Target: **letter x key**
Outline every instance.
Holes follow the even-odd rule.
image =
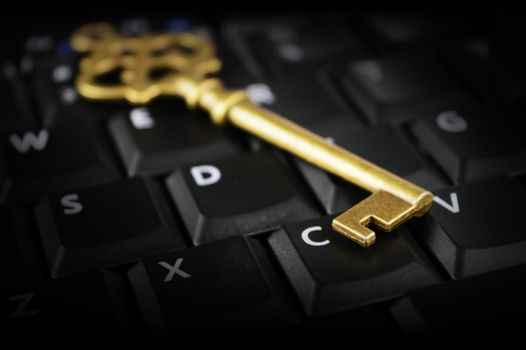
[[[164,280],[164,282],[171,282],[176,273],[179,277],[185,278],[189,278],[192,276],[191,275],[181,269],[182,261],[183,263],[183,258],[178,258],[173,266],[168,263],[164,261],[159,262],[159,266],[160,265],[165,268],[169,271]]]
[[[139,37],[122,37],[109,24],[97,23],[84,26],[74,33],[71,40],[72,47],[80,52],[89,53],[81,62],[76,84],[79,93],[86,98],[97,100],[108,100],[125,99],[134,104],[144,104],[161,95],[177,96],[184,99],[189,107],[198,107],[208,111],[213,122],[218,125],[232,124],[250,133],[372,193],[369,197],[334,219],[332,225],[336,231],[364,246],[374,244],[376,234],[366,226],[372,223],[386,231],[391,231],[413,216],[422,216],[430,209],[433,197],[431,193],[375,165],[272,112],[253,104],[242,90],[227,90],[218,79],[210,78],[209,74],[217,72],[221,65],[210,42],[196,35],[189,33],[146,34]],[[103,77],[119,70],[122,84],[110,85],[102,83]],[[159,78],[152,73],[164,71]]]

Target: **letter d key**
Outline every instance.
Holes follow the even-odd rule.
[[[219,125],[232,124],[263,139],[268,142],[293,154],[372,193],[372,195],[334,219],[332,225],[336,231],[364,246],[374,244],[376,234],[366,226],[372,223],[386,231],[391,231],[413,216],[421,216],[429,210],[433,197],[431,193],[367,161],[276,114],[252,103],[243,91],[232,91],[225,89],[219,80],[207,76],[220,69],[220,61],[215,55],[211,43],[191,33],[146,34],[140,37],[122,37],[107,24],[96,24],[82,27],[72,36],[72,46],[80,52],[91,52],[81,63],[76,85],[80,95],[88,98],[102,100],[126,99],[133,104],[144,104],[161,95],[170,95],[182,97],[190,107],[199,107],[209,112],[213,122]],[[101,83],[99,77],[116,70],[122,70],[122,84],[109,86]],[[162,69],[171,71],[158,79],[152,78],[152,71]]]

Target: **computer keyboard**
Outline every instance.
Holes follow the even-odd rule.
[[[16,35],[2,34],[0,92],[4,106],[0,115],[0,187],[1,313],[3,330],[14,334],[62,329],[74,333],[124,334],[130,340],[184,332],[232,334],[290,334],[348,329],[360,334],[382,332],[405,339],[414,336],[477,332],[487,336],[520,330],[525,323],[526,238],[522,214],[526,213],[526,145],[524,141],[526,106],[525,34],[517,30],[518,17],[508,13],[455,14],[365,12],[308,14],[222,14],[217,17],[156,14],[146,17],[85,18],[80,15],[36,27],[28,21],[6,21]],[[189,109],[181,100],[165,97],[143,107],[122,102],[96,102],[83,99],[74,88],[80,56],[69,46],[69,36],[78,26],[98,20],[110,22],[126,36],[152,31],[190,31],[213,40],[224,65],[219,75],[228,87],[245,89],[253,102],[278,113],[370,161],[433,192],[435,199],[429,215],[407,222],[391,233],[378,233],[376,244],[366,249],[331,230],[331,219],[366,197],[365,191],[233,127],[217,128],[202,111]]]

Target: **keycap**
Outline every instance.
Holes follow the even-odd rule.
[[[7,175],[5,165],[0,153],[0,204],[2,204],[7,196],[10,185],[10,181]]]
[[[252,101],[267,108],[272,111],[285,116],[290,120],[315,132],[319,132],[324,123],[339,123],[342,127],[355,128],[362,127],[364,123],[360,116],[348,109],[346,104],[332,87],[328,77],[321,75],[315,75],[303,72],[298,74],[289,74],[281,79],[277,78],[266,84],[255,83],[247,86],[246,90]],[[262,96],[258,101],[258,90],[267,89],[272,97],[265,100]]]
[[[426,43],[437,45],[441,40],[453,37],[457,38],[466,34],[477,21],[474,17],[467,23],[464,18],[450,14],[432,13],[399,13],[378,12],[368,14],[364,16],[364,21],[369,31],[369,37],[373,37],[377,41],[373,41],[379,49],[390,49],[394,50],[401,45],[413,45]]]
[[[315,67],[321,66],[324,62],[331,62],[344,56],[353,57],[363,50],[340,18],[321,18],[315,27],[308,18],[298,16],[285,20],[262,21],[259,25],[253,22],[235,21],[226,25],[224,33],[225,38],[218,43],[218,53],[224,65],[218,74],[228,86],[245,89],[252,101],[288,118],[296,123],[316,132],[321,115],[325,121],[329,119],[342,123],[362,124],[360,119],[350,114],[346,104],[335,90],[328,77]],[[299,50],[302,58],[298,61],[290,60],[284,51]]]
[[[189,111],[183,104],[177,102],[158,104],[147,107],[138,107],[130,109],[128,113],[123,113],[112,119],[109,123],[109,130],[129,176],[140,175],[154,175],[172,171],[183,163],[214,160],[234,155],[242,150],[242,146],[235,140],[234,136],[217,128],[200,112]]]
[[[65,337],[69,334],[67,330],[72,330],[90,329],[94,336],[100,330],[110,331],[120,326],[118,312],[122,299],[119,295],[113,272],[92,271],[64,279],[56,280],[48,280],[44,283],[26,287],[14,288],[5,287],[0,289],[0,300],[1,323],[4,329],[8,329],[16,334],[32,334],[41,330],[55,331],[59,329],[66,330]]]
[[[277,18],[246,21],[235,21],[227,23],[224,32],[227,42],[250,68],[257,78],[262,79],[266,76],[272,78],[287,74],[293,71],[307,71],[328,62],[363,54],[363,48],[342,17],[335,15],[319,16],[315,22],[304,16],[284,16]]]
[[[431,216],[415,224],[415,230],[429,248],[453,278],[461,278],[515,265],[526,262],[524,253],[525,245],[524,237],[520,229],[522,214],[526,206],[526,193],[519,183],[507,177],[496,177],[489,179],[442,189],[436,191],[434,199],[435,204],[431,210]]]
[[[38,60],[33,68],[34,72],[31,77],[30,84],[42,125],[49,126],[53,124],[59,117],[59,115],[63,110],[71,115],[75,115],[75,113],[70,113],[75,109],[71,107],[79,103],[79,97],[73,86],[73,80],[77,70],[77,63],[71,58],[49,58]]]
[[[442,48],[441,53],[446,60],[456,71],[460,75],[486,100],[494,100],[514,103],[525,98],[524,89],[524,81],[526,73],[522,63],[526,57],[525,44],[524,38],[514,35],[511,31],[487,36],[479,36],[450,44]],[[495,29],[500,28],[496,25]]]
[[[49,129],[44,128],[34,129],[12,130],[2,134],[2,143],[8,176],[13,182],[13,189],[10,195],[14,200],[20,201],[36,199],[54,191],[97,184],[118,179],[120,175],[110,152],[109,146],[101,131],[91,124],[81,119],[69,119],[55,125]]]
[[[418,185],[431,190],[445,186],[446,182],[428,167],[421,158],[393,127],[382,126],[366,129],[347,130],[338,124],[332,125],[327,123],[324,127],[320,126],[323,130],[321,134],[338,145],[374,162],[384,168],[413,182]],[[317,168],[303,161],[298,159],[296,163],[307,182],[323,206],[326,212],[330,214],[341,212],[360,200],[365,198],[366,194],[348,183]]]
[[[55,55],[60,39],[63,35],[64,27],[62,27],[60,31],[53,25],[52,21],[34,18],[32,21],[25,21],[18,24],[16,31],[11,27],[12,31],[9,42],[9,50],[13,58],[21,61],[22,70],[24,74],[31,74],[32,64],[37,60]],[[25,63],[23,62],[31,59],[31,63]]]
[[[364,125],[361,116],[355,115],[348,107],[347,101],[342,98],[340,93],[334,87],[330,78],[324,71],[313,70],[297,72],[289,69],[286,74],[275,76],[271,79],[260,74],[248,72],[252,65],[246,63],[250,58],[241,59],[229,47],[233,42],[227,40],[232,36],[240,35],[237,33],[230,33],[227,26],[227,35],[223,42],[217,44],[218,56],[222,58],[223,65],[218,75],[225,84],[234,88],[245,89],[252,102],[285,116],[296,123],[313,131],[318,131],[319,125],[329,121],[347,125],[351,127],[360,127]],[[321,116],[323,116],[323,120],[320,124]]]
[[[129,270],[128,275],[142,315],[147,325],[155,332],[170,329],[170,332],[185,329],[211,331],[226,329],[231,330],[257,330],[256,326],[269,328],[294,322],[296,317],[288,298],[260,243],[252,239],[235,237],[218,242],[194,248],[156,256],[147,257]]]
[[[27,128],[36,126],[36,122],[29,106],[28,98],[15,65],[11,61],[3,62],[0,57],[0,93],[3,97],[3,99],[0,122],[0,131],[7,130],[14,128]]]
[[[208,112],[214,123],[224,125],[228,122],[262,139],[349,181],[374,194],[334,219],[333,226],[335,230],[365,247],[375,242],[375,233],[365,226],[373,222],[385,231],[390,231],[413,216],[422,216],[427,212],[432,201],[431,193],[331,143],[302,127],[251,102],[247,94],[241,90],[227,91],[220,80],[206,77],[220,69],[220,63],[210,42],[189,33],[174,35],[165,34],[156,37],[154,48],[150,37],[132,38],[121,37],[109,24],[99,23],[84,26],[72,35],[72,44],[78,52],[93,53],[82,60],[80,72],[77,78],[77,88],[84,97],[97,100],[114,100],[123,99],[136,104],[144,104],[161,95],[166,94],[183,98],[190,107],[200,107]],[[109,85],[96,81],[103,75],[116,69],[124,69],[122,84]],[[166,67],[168,73],[160,77],[151,76],[160,66]],[[132,53],[140,56],[141,60],[127,58]],[[159,47],[165,51],[159,54]]]
[[[272,230],[284,223],[313,217],[317,215],[315,208],[294,184],[290,174],[267,153],[254,153],[228,158],[218,161],[194,164],[182,167],[172,174],[166,181],[170,194],[178,209],[194,243],[197,245],[237,235],[247,235]]]
[[[523,279],[526,272],[526,265],[514,267],[460,280],[452,281],[446,283],[409,292],[406,296],[392,306],[391,311],[400,327],[409,334],[421,336],[440,336],[444,334],[455,335],[455,339],[485,339],[494,338],[500,341],[505,337],[521,334],[526,314],[526,305],[524,301],[525,285]]]
[[[83,99],[76,90],[74,80],[78,71],[78,60],[73,57],[66,56],[64,57],[51,57],[38,60],[35,64],[34,71],[29,79],[29,83],[40,121],[41,125],[48,128],[60,121],[66,119],[78,119],[83,118],[89,123],[100,123],[106,118],[115,113],[128,110],[128,106],[122,103],[115,102],[99,104]],[[116,79],[116,77],[107,77],[106,80],[109,84]]]
[[[329,336],[334,340],[344,339],[349,329],[352,329],[354,334],[361,334],[360,342],[372,344],[383,342],[384,338],[380,339],[376,339],[369,336],[375,333],[378,329],[382,329],[382,334],[387,337],[392,341],[400,340],[403,335],[389,313],[387,309],[383,307],[367,306],[368,307],[357,308],[336,313],[321,316],[307,317],[297,324],[280,330],[285,336],[291,336],[297,339],[303,339],[309,342],[314,339],[325,339]]]
[[[257,74],[251,74],[244,66],[244,62],[229,49],[229,43],[219,41],[218,46],[218,53],[222,60],[222,68],[218,75],[228,86],[245,90],[253,103],[262,106],[282,115],[286,115],[289,119],[310,130],[317,131],[321,115],[324,122],[331,121],[335,123],[348,124],[354,127],[364,126],[360,117],[352,113],[349,109],[346,102],[335,89],[328,76],[321,71],[296,72],[288,71],[286,75],[275,76],[271,79],[265,78],[257,78]]]
[[[94,268],[100,268],[125,263],[143,256],[183,248],[184,242],[167,206],[155,184],[141,178],[134,178],[97,186],[57,193],[42,199],[35,209],[38,225],[48,264],[53,277],[58,278]]]
[[[521,131],[523,129],[522,116],[513,106],[501,105],[495,108],[473,100],[462,99],[444,104],[441,108],[432,110],[421,119],[415,122],[411,128],[412,133],[420,142],[422,146],[441,167],[454,183],[468,182],[501,174],[507,174],[516,173],[526,169],[526,146]]]
[[[444,58],[462,78],[474,88],[474,91],[480,94],[485,98],[489,98],[494,95],[497,85],[495,80],[498,76],[493,76],[496,67],[492,63],[492,51],[491,46],[487,39],[482,37],[476,37],[450,43],[441,48],[439,52]]]
[[[345,66],[338,68],[342,86],[346,89],[350,97],[371,122],[376,123],[383,121],[398,123],[404,122],[416,116],[420,111],[425,110],[450,96],[455,96],[462,92],[459,83],[451,73],[433,56],[416,53],[412,55],[402,54],[388,56],[384,58],[363,60],[352,62]]]
[[[29,223],[29,219],[23,210],[0,206],[0,227],[2,227],[2,235],[0,235],[0,270],[3,277],[4,286],[14,287],[32,285],[40,281],[42,272],[40,266],[41,262],[36,238],[32,233]]]
[[[364,249],[331,230],[331,216],[307,221],[286,225],[271,235],[268,241],[308,315],[324,315],[370,304],[402,295],[406,291],[440,282],[440,278],[421,251],[404,228],[399,228],[397,233],[379,237],[373,249]]]
[[[520,100],[524,101],[526,98],[524,91],[525,87],[524,81],[526,77],[526,70],[521,63],[526,59],[525,40],[519,36],[516,36],[510,33],[505,33],[505,35],[490,39],[491,63],[493,66],[491,72],[491,79],[490,84],[496,84],[494,90],[498,98],[513,102]]]
[[[248,85],[258,81],[262,81],[263,78],[256,75],[249,69],[251,66],[247,64],[247,59],[237,54],[233,47],[232,42],[227,35],[216,37],[216,49],[219,56],[223,58],[221,70],[218,75],[222,81],[235,88],[244,88]],[[258,95],[268,95],[270,94],[262,92]]]

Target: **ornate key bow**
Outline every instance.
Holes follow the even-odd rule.
[[[190,107],[199,107],[209,112],[214,123],[220,125],[230,123],[263,139],[268,142],[297,156],[372,193],[373,194],[334,219],[332,225],[336,231],[364,246],[374,244],[376,234],[366,226],[372,223],[386,231],[391,231],[413,216],[422,216],[430,209],[433,197],[431,193],[369,162],[276,114],[252,103],[243,90],[227,90],[219,80],[207,76],[220,70],[221,62],[215,55],[213,44],[195,34],[183,33],[148,34],[137,37],[122,37],[107,23],[85,25],[73,34],[71,42],[76,51],[89,53],[80,63],[80,71],[76,82],[79,93],[86,98],[97,100],[108,100],[125,99],[134,104],[144,104],[161,95],[175,95],[183,98]],[[119,74],[120,84],[111,85],[104,82],[104,77],[113,74]]]

